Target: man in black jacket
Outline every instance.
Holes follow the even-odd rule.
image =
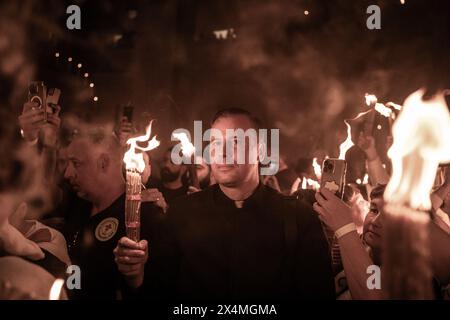
[[[179,199],[170,206],[164,225],[159,231],[154,244],[150,243],[149,258],[145,270],[145,276],[141,288],[144,294],[162,298],[180,298],[184,300],[261,299],[334,299],[334,286],[329,249],[317,216],[309,205],[287,198],[260,183],[257,163],[249,162],[251,149],[260,147],[249,143],[245,149],[245,164],[239,164],[236,160],[231,164],[212,163],[211,170],[218,184],[198,193]],[[224,138],[227,129],[258,129],[258,122],[247,111],[239,109],[228,109],[216,114],[211,127],[222,132]],[[236,144],[236,137],[228,137],[219,141],[217,134],[210,145],[223,147],[223,157],[226,157],[226,144]],[[126,257],[125,250],[140,250],[136,247],[119,247],[117,258],[119,262]],[[218,149],[214,148],[211,155],[215,157]]]
[[[80,268],[81,274],[81,287],[70,288],[68,294],[73,299],[115,299],[120,297],[125,284],[132,286],[137,281],[135,276],[131,271],[121,275],[117,267],[113,251],[119,240],[126,234],[125,221],[125,181],[122,175],[122,163],[123,153],[117,139],[104,128],[96,128],[86,127],[79,131],[67,148],[68,156],[68,162],[64,176],[70,183],[79,198],[86,200],[83,206],[77,206],[77,210],[67,216],[65,230],[69,253],[72,263]],[[141,241],[137,244],[141,249],[145,249],[148,241],[152,241],[156,233],[162,210],[153,203],[143,203],[141,207]]]

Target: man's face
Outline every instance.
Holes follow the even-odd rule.
[[[221,132],[221,138],[212,135],[211,138],[211,146],[210,146],[212,163],[211,166],[211,170],[217,183],[230,187],[239,185],[248,180],[253,176],[258,174],[258,163],[249,163],[249,159],[250,151],[258,153],[257,152],[258,145],[250,145],[248,137],[243,141],[239,141],[239,143],[245,143],[245,164],[238,164],[238,158],[237,137],[227,137],[226,132],[227,129],[241,129],[245,131],[254,128],[254,126],[249,118],[243,115],[230,115],[232,116],[222,117],[216,120],[211,128]],[[233,164],[227,164],[226,159],[226,150],[228,144],[231,144],[230,149],[234,150],[233,155]],[[219,149],[217,148],[222,148],[222,154],[223,160],[221,164],[213,160],[218,156],[214,153]],[[249,148],[256,148],[251,150]]]
[[[382,243],[381,234],[382,230],[383,218],[381,211],[382,205],[382,197],[372,199],[370,206],[370,210],[365,219],[363,229],[363,239],[366,244],[371,248],[372,252],[372,257],[375,263],[379,265],[381,261],[381,251]]]
[[[165,182],[172,182],[177,180],[184,173],[183,166],[181,165],[174,164],[171,159],[171,152],[169,151],[167,152],[166,152],[161,162],[160,172],[162,181]]]
[[[79,197],[87,200],[91,200],[95,198],[99,191],[101,192],[101,184],[99,181],[100,169],[96,160],[96,157],[93,146],[85,139],[76,139],[67,147],[67,154],[68,162],[65,171],[64,178],[68,180]]]

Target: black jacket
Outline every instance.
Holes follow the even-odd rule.
[[[72,264],[79,266],[81,271],[81,290],[68,290],[71,299],[101,299],[113,300],[120,296],[121,289],[124,289],[123,278],[119,272],[115,263],[113,251],[121,237],[126,236],[125,219],[125,193],[107,208],[90,218],[90,208],[74,213],[79,216],[68,219],[68,230],[72,231],[67,239]],[[141,239],[145,239],[152,244],[162,214],[162,210],[150,203],[141,203]]]
[[[300,201],[286,197],[260,183],[254,194],[245,201],[242,209],[236,208],[233,201],[226,196],[217,184],[205,190],[180,199],[170,207],[163,225],[151,249],[145,277],[144,292],[148,295],[164,299],[175,298],[186,300],[257,299],[334,299],[334,282],[331,266],[330,252],[319,221],[312,207]]]

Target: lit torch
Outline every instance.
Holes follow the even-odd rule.
[[[191,181],[191,185],[196,188],[200,190],[200,184],[198,178],[197,170],[195,162],[195,147],[190,141],[187,135],[186,134],[181,132],[182,133],[173,133],[173,137],[181,142],[181,151],[184,157],[190,158],[189,170],[189,174]]]
[[[386,106],[382,103],[378,103],[377,97],[375,95],[371,94],[366,94],[365,96],[366,104],[380,114],[385,117],[388,118],[389,127],[389,131],[387,132],[391,132],[393,121],[395,114],[391,108]],[[400,110],[400,106],[399,106],[394,103],[390,102],[388,105],[397,110]]]
[[[151,134],[152,120],[146,129],[146,135],[133,138],[131,138],[127,141],[129,148],[125,154],[123,160],[126,170],[126,191],[125,214],[126,233],[128,238],[136,242],[140,241],[140,214],[141,196],[142,184],[141,175],[145,168],[145,164],[142,152],[153,150],[160,145],[160,144],[155,135],[150,141]],[[138,145],[138,143],[147,144],[143,147]],[[142,151],[136,154],[136,150]]]
[[[383,228],[383,275],[384,287],[388,299],[427,299],[432,297],[431,279],[432,275],[428,231],[429,216],[425,211],[431,208],[430,194],[439,162],[450,162],[450,143],[447,139],[450,135],[450,116],[442,93],[429,101],[422,100],[424,90],[419,90],[411,95],[406,99],[401,112],[393,126],[393,133],[394,143],[387,153],[392,161],[393,173],[385,192],[384,197],[386,204],[384,208],[385,218]]]

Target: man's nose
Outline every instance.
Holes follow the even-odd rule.
[[[70,179],[73,177],[73,172],[72,165],[69,163],[66,167],[64,173],[64,178],[69,180]]]

